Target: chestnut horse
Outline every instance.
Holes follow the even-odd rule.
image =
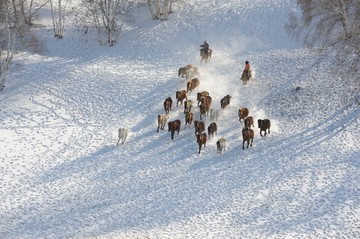
[[[186,100],[187,100],[187,94],[186,90],[182,90],[180,91],[176,91],[177,106],[178,108],[178,104],[180,101],[182,106],[183,105],[183,101]]]
[[[242,122],[242,120],[246,120],[244,119],[249,115],[249,111],[248,108],[240,108],[238,111],[239,121]]]
[[[197,141],[199,148],[199,153],[200,155],[201,148],[203,144],[205,148],[206,146],[207,138],[207,134],[204,132],[205,133],[197,134]]]
[[[191,92],[190,93],[195,89],[199,87],[200,82],[198,78],[194,78],[190,80],[187,83],[187,91],[186,89],[187,93]]]

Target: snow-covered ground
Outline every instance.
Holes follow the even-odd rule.
[[[0,238],[207,238],[360,238],[360,138],[359,82],[352,78],[342,79],[332,73],[331,56],[310,52],[291,40],[284,30],[289,12],[297,8],[293,0],[211,0],[192,0],[184,5],[174,5],[174,12],[167,21],[152,21],[147,11],[139,9],[136,21],[128,25],[114,47],[99,46],[95,32],[84,35],[68,26],[64,39],[54,39],[48,19],[42,19],[44,27],[33,30],[43,44],[37,52],[21,52],[15,61],[4,91],[0,93],[0,222]],[[189,99],[196,101],[196,92],[204,90],[209,91],[213,99],[213,108],[220,108],[220,99],[227,94],[232,96],[230,105],[222,111],[217,122],[218,132],[199,154],[193,127],[185,129],[183,107],[175,105],[169,115],[171,120],[180,119],[182,123],[180,134],[171,139],[168,130],[157,132],[157,115],[163,113],[163,101],[170,95],[175,102],[175,92],[186,88],[186,80],[177,76],[178,68],[192,63],[200,69],[200,87],[189,95]],[[262,138],[255,122],[255,137],[253,147],[243,150],[241,131],[243,125],[238,121],[237,110],[246,106],[255,120],[269,118],[272,124],[271,133]],[[256,77],[245,88],[239,79],[245,60],[250,61]],[[200,64],[199,46],[206,39],[214,51],[212,62]],[[129,137],[124,145],[116,146],[118,127],[130,128]],[[216,153],[216,141],[221,137],[226,138],[228,146],[222,156]],[[193,110],[195,118],[199,120],[199,110],[196,106]],[[204,121],[207,127],[210,121],[208,116]]]

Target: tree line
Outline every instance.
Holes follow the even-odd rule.
[[[24,48],[31,38],[30,30],[38,16],[38,11],[45,6],[49,6],[52,20],[52,25],[54,37],[61,39],[64,35],[65,22],[70,19],[75,23],[77,28],[87,33],[89,29],[96,29],[101,36],[106,35],[106,44],[113,46],[118,38],[125,23],[132,20],[132,14],[135,8],[141,4],[147,6],[153,20],[167,20],[172,11],[172,3],[185,4],[187,0],[80,0],[75,2],[70,0],[0,0],[0,92],[4,87],[6,76],[16,52]],[[285,26],[288,33],[297,40],[302,40],[306,46],[319,48],[325,50],[330,50],[336,53],[339,60],[341,60],[348,71],[356,73],[360,72],[360,0],[297,0],[298,9],[290,13],[288,22]]]
[[[27,42],[37,41],[30,34],[31,27],[33,27],[35,19],[39,17],[37,14],[40,9],[48,5],[51,13],[53,33],[55,38],[64,38],[65,21],[71,18],[77,27],[87,32],[89,28],[95,28],[101,35],[105,34],[107,38],[106,44],[112,46],[119,37],[124,24],[131,19],[134,8],[142,4],[147,6],[151,15],[154,20],[167,20],[170,13],[172,13],[172,5],[174,2],[179,3],[185,2],[182,0],[80,0],[76,2],[69,0],[0,0],[0,92],[4,89],[6,74],[15,55],[22,48],[26,47]]]
[[[360,65],[360,0],[297,0],[299,11],[292,11],[289,16],[289,20],[285,27],[288,33],[294,38],[298,40],[302,40],[307,47],[314,48],[324,51],[330,51],[335,54],[336,62],[334,62],[335,70],[342,72],[346,72],[346,76],[359,77]]]

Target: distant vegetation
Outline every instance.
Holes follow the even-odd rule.
[[[106,44],[112,46],[118,38],[125,23],[132,20],[132,14],[136,6],[142,5],[147,6],[153,20],[167,20],[172,8],[172,3],[185,4],[185,0],[95,0],[91,1],[81,0],[77,1],[63,0],[0,0],[0,92],[4,87],[6,76],[16,52],[36,41],[29,30],[33,25],[34,19],[39,18],[37,14],[40,9],[46,6],[50,7],[52,19],[54,37],[63,38],[65,23],[69,18],[76,26],[86,34],[89,28],[95,28],[99,33],[99,37],[106,35]],[[324,50],[330,50],[335,53],[340,64],[336,62],[337,70],[359,77],[360,64],[360,0],[296,0],[300,11],[296,9],[289,14],[289,21],[286,25],[287,32],[296,39],[302,39],[307,46]],[[100,38],[98,43],[103,44]]]
[[[345,71],[353,76],[358,76],[360,69],[360,0],[297,0],[297,4],[301,13],[295,10],[290,13],[289,22],[286,26],[288,33],[296,39],[301,39],[308,47],[316,47],[322,50],[335,52],[337,61],[338,62],[334,62],[335,70]]]

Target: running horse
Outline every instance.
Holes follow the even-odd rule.
[[[210,61],[212,56],[212,51],[213,53],[212,49],[210,49],[208,50],[208,54],[205,53],[204,49],[200,49],[201,62],[201,64],[204,59],[206,63],[207,62],[208,62]]]
[[[240,79],[243,81],[243,85],[247,85],[248,81],[251,79],[252,79],[251,73],[250,69],[249,71],[243,70],[243,71],[242,75]]]

